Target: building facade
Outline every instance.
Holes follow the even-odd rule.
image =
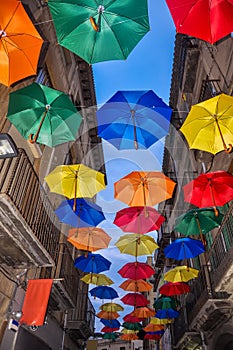
[[[190,150],[184,137],[179,130],[185,120],[192,105],[213,97],[221,93],[233,95],[233,51],[232,40],[230,36],[223,39],[213,45],[185,35],[177,34],[175,44],[173,69],[170,96],[170,102],[173,112],[169,133],[166,138],[163,165],[163,172],[177,183],[173,198],[159,205],[159,211],[167,218],[159,234],[158,244],[162,247],[157,254],[155,266],[158,272],[155,276],[155,290],[163,283],[163,274],[179,262],[166,259],[163,252],[164,248],[179,235],[174,229],[175,219],[192,208],[190,204],[185,202],[182,187],[202,173],[223,170],[232,174],[233,170],[232,153],[228,154],[224,151],[220,152],[215,155],[202,151]],[[200,270],[198,278],[189,282],[192,292],[180,298],[180,315],[167,330],[161,341],[161,348],[167,350],[171,349],[188,350],[194,349],[225,350],[233,348],[233,281],[232,277],[233,267],[232,249],[233,241],[233,226],[232,213],[233,207],[230,203],[224,207],[225,215],[221,227],[212,231],[207,237],[207,243],[206,252],[200,258],[192,259],[191,265]]]
[[[43,178],[58,165],[82,163],[96,170],[104,172],[104,162],[101,142],[97,135],[95,111],[96,107],[95,90],[91,66],[74,54],[57,44],[55,31],[47,3],[43,0],[23,0],[23,4],[32,21],[44,40],[38,65],[38,71],[36,76],[27,78],[9,88],[0,84],[0,127],[1,133],[7,133],[12,136],[19,151],[18,157],[0,160],[0,233],[1,237],[0,256],[0,350],[26,349],[33,348],[34,350],[83,349],[86,341],[94,332],[95,311],[88,297],[88,286],[80,280],[83,274],[74,267],[73,262],[80,252],[73,248],[66,240],[67,227],[61,224],[54,213],[54,208],[62,201],[62,196],[50,194]],[[73,103],[82,114],[83,120],[76,141],[63,144],[52,148],[37,144],[31,144],[22,137],[16,129],[6,118],[9,99],[9,93],[32,83],[34,81],[61,91],[70,96]],[[17,333],[9,329],[9,320],[18,320],[17,315],[22,309],[22,305],[28,279],[49,278],[54,279],[48,307],[46,321],[43,327],[31,327],[19,326]]]

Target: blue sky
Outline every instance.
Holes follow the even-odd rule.
[[[175,29],[168,9],[165,0],[156,1],[154,0],[149,0],[148,5],[151,30],[141,41],[129,56],[126,61],[112,61],[94,64],[93,68],[97,100],[99,106],[104,103],[119,90],[152,90],[168,104],[169,98],[173,56],[175,33]],[[163,155],[163,140],[158,142],[147,150],[129,150],[119,151],[106,141],[103,140],[104,157],[108,181],[108,187],[97,195],[97,204],[101,206],[105,214],[107,220],[102,222],[99,226],[103,228],[112,238],[108,249],[97,251],[111,261],[112,265],[109,271],[103,272],[115,281],[113,286],[121,297],[127,293],[117,287],[124,281],[117,272],[125,263],[136,260],[133,256],[121,254],[114,244],[119,237],[124,233],[120,230],[112,223],[116,212],[126,206],[122,203],[114,199],[114,182],[134,170],[161,170],[162,159]],[[102,302],[99,298],[95,300],[91,297],[97,313]],[[96,331],[100,331],[103,325],[96,318]],[[123,316],[134,309],[129,306],[125,306],[125,310],[121,315]],[[156,239],[156,231],[149,234]],[[141,257],[139,261],[146,261],[146,257]],[[114,302],[121,302],[115,298]]]

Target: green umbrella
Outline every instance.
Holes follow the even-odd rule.
[[[155,309],[159,309],[163,310],[170,309],[175,309],[177,308],[177,304],[175,299],[170,297],[161,297],[157,299],[155,299],[154,305],[153,305]]]
[[[103,335],[103,339],[109,339],[114,341],[118,336],[116,333],[112,332],[108,333],[106,333]]]
[[[124,322],[122,325],[122,327],[123,327],[129,330],[138,331],[142,330],[142,325],[140,323],[136,322],[132,323],[128,322]]]
[[[149,30],[149,24],[147,0],[142,0],[135,2],[135,0],[48,0],[48,4],[51,12],[59,44],[75,53],[89,63],[93,63],[111,60],[124,60]]]
[[[51,147],[70,141],[75,140],[78,129],[82,121],[82,117],[70,100],[69,97],[62,92],[37,83],[32,83],[32,84],[19,90],[10,93],[10,97],[7,117],[22,135],[25,139],[29,139],[31,143],[37,142]]]
[[[213,208],[202,208],[200,209],[193,209],[184,214],[180,216],[176,219],[174,228],[179,232],[187,236],[199,234],[204,244],[205,241],[203,235],[207,233],[214,228],[219,227],[221,223],[224,216],[218,207],[218,216],[216,216]]]

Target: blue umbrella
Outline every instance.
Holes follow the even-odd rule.
[[[74,203],[74,199],[66,200],[61,203],[55,211],[56,214],[61,222],[68,224],[74,227],[85,227],[96,226],[102,221],[106,219],[100,207],[93,203],[82,198],[76,198],[76,211],[73,210]]]
[[[158,330],[160,331],[151,332],[147,332],[147,334],[158,334],[159,335],[164,334],[165,331],[163,330]]]
[[[166,309],[162,310],[158,310],[156,313],[155,317],[161,319],[169,319],[178,317],[179,314],[180,313],[175,310],[171,309]]]
[[[206,250],[202,242],[198,240],[192,239],[187,237],[185,238],[181,238],[177,239],[172,243],[167,246],[164,250],[165,256],[168,258],[172,258],[178,260],[182,260],[186,259],[193,258],[202,253]]]
[[[119,328],[121,325],[119,321],[115,319],[113,320],[100,319],[100,323],[101,321],[106,327],[113,328]]]
[[[170,121],[172,110],[151,90],[145,91],[119,91],[114,95],[97,111],[98,129],[98,135],[107,140],[118,149],[142,148],[143,149],[148,148],[153,144],[166,135],[169,129]]]
[[[111,262],[102,256],[103,255],[90,253],[86,256],[83,256],[83,255],[75,259],[74,263],[75,267],[81,270],[81,271],[89,273],[90,272],[95,273],[99,273],[103,271],[109,270],[111,265]]]
[[[97,286],[89,291],[92,296],[97,297],[101,299],[113,299],[118,298],[118,295],[116,291],[112,287],[104,286]]]

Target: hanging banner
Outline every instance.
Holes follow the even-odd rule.
[[[36,280],[29,280],[26,292],[23,306],[22,311],[23,314],[20,320],[20,323],[30,325],[43,326],[46,312],[49,298],[53,281],[53,279],[40,279]]]

